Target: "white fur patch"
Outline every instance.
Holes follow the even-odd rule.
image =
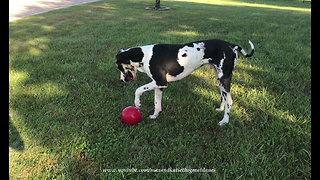
[[[181,79],[187,76],[200,67],[204,64],[206,64],[212,59],[203,59],[204,55],[205,55],[204,51],[205,49],[204,45],[206,45],[202,42],[198,43],[193,43],[193,47],[187,46],[187,45],[179,49],[177,57],[178,57],[178,61],[179,65],[184,67],[184,71],[176,76],[172,76],[168,74],[166,74],[166,78],[168,82],[176,81]]]
[[[143,66],[137,69],[141,72],[145,72],[149,77],[152,77],[149,66],[151,65],[149,63],[151,58],[153,54],[153,49],[154,45],[148,45],[144,46],[141,46],[141,49],[144,55],[142,60]]]
[[[205,47],[203,42],[199,43],[193,43],[193,47],[187,46],[185,46],[179,50],[178,55],[178,63],[185,68],[192,67],[197,67],[197,68],[201,66],[201,61],[199,60],[203,59]]]
[[[245,56],[248,54],[244,51],[246,50],[241,49],[242,50],[240,52]]]
[[[219,66],[217,66],[214,64],[217,74],[218,78],[221,78],[223,76],[223,72],[222,68],[224,63],[224,61],[226,58],[225,53],[223,53],[224,57],[220,60]]]
[[[254,49],[254,47],[253,43],[249,40],[249,43],[251,47],[251,49]]]

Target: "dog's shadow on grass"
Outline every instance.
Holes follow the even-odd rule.
[[[13,125],[10,115],[9,116],[9,147],[11,147],[16,150],[21,151],[23,151],[25,148],[24,142],[21,137],[19,132],[15,126]]]

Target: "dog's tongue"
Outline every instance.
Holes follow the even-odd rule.
[[[131,81],[132,79],[133,81],[136,77],[136,71],[130,71],[132,75]]]
[[[136,77],[136,71],[134,71],[132,73],[133,77],[133,81]]]

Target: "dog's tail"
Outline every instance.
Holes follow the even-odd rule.
[[[254,53],[254,47],[253,43],[249,40],[249,43],[251,47],[251,51],[250,54],[247,54],[245,50],[243,50],[239,45],[237,49],[238,50],[246,57],[251,57]]]

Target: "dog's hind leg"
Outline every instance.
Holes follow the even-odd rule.
[[[219,108],[216,108],[217,113],[218,112],[222,112],[224,109],[225,103],[225,99],[223,97],[223,89],[222,85],[220,81],[220,78],[218,77],[218,73],[216,69],[212,67],[214,69],[215,75],[217,80],[219,84],[220,90],[221,99],[221,103]],[[210,69],[211,67],[212,66],[214,66],[210,64]]]
[[[222,99],[225,103],[225,113],[223,119],[219,122],[219,126],[221,126],[229,122],[229,120],[230,110],[233,102],[231,96],[230,88],[231,84],[232,74],[230,74],[228,78],[223,77],[219,79],[219,84],[221,84],[222,95]],[[220,108],[221,110],[221,107]]]
[[[224,110],[225,106],[225,98],[223,98],[223,91],[224,93],[222,85],[218,79],[220,89],[221,101],[220,107],[215,109],[217,110],[216,111],[218,112],[222,112]]]

